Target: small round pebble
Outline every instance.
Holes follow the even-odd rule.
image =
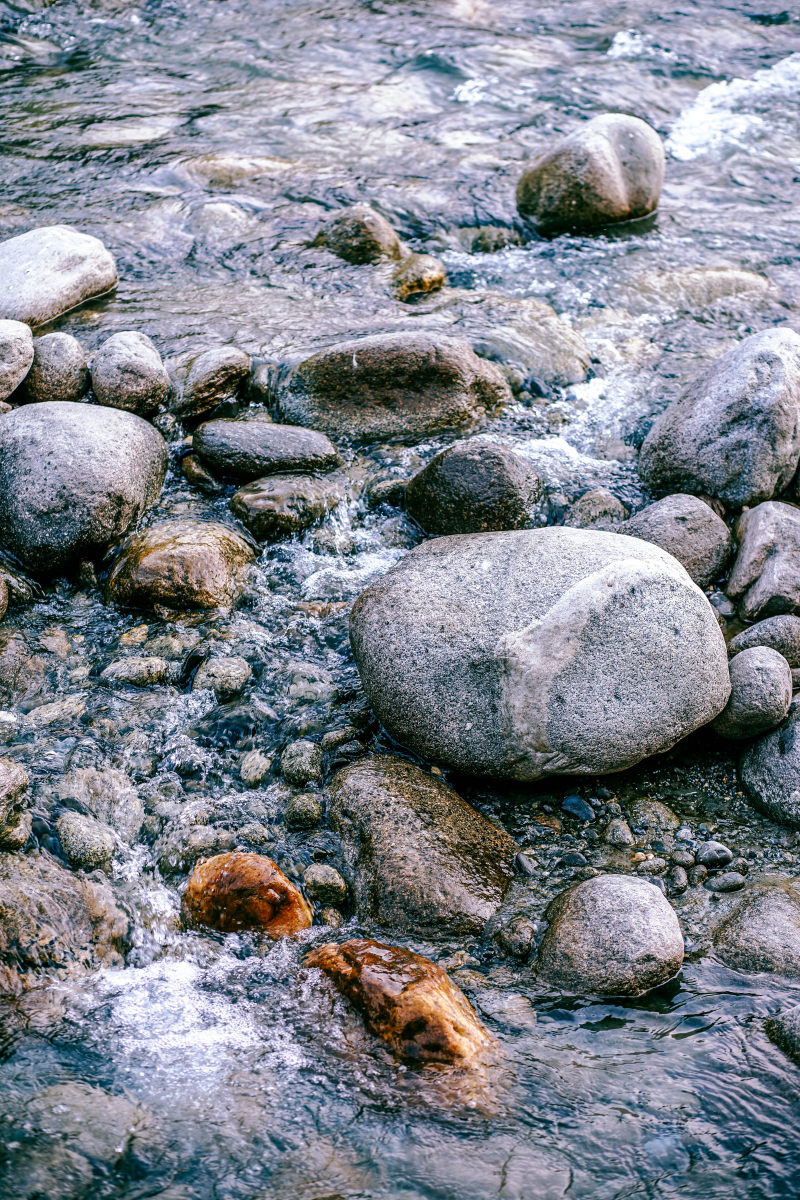
[[[634,845],[634,837],[629,825],[623,818],[619,817],[610,821],[604,833],[604,839],[607,844],[619,847],[628,847]]]
[[[676,895],[682,894],[688,888],[688,878],[686,870],[682,866],[675,864],[670,870],[667,877],[667,881],[670,893]]]
[[[578,795],[573,794],[566,796],[562,803],[562,809],[566,812],[580,820],[586,822],[593,821],[595,814],[591,806],[583,799]]]
[[[703,864],[696,864],[688,873],[688,879],[691,886],[696,886],[702,883],[708,876],[708,870]]]
[[[284,815],[285,824],[290,829],[296,830],[314,828],[320,824],[323,814],[322,804],[317,796],[311,793],[303,793],[293,797],[287,806]]]
[[[719,841],[709,840],[700,844],[697,850],[696,859],[697,863],[709,869],[719,869],[729,864],[733,858],[733,852]]]
[[[732,892],[740,889],[746,884],[746,879],[744,875],[734,871],[727,871],[711,876],[705,881],[705,887],[709,890],[715,892]]]
[[[303,882],[306,893],[312,900],[324,905],[340,906],[347,900],[347,884],[343,877],[334,867],[324,863],[313,863],[304,871]]]
[[[300,786],[313,782],[321,782],[323,755],[321,748],[316,744],[307,740],[298,740],[286,746],[281,757],[281,771],[284,777],[289,783]]]

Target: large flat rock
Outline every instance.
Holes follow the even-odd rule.
[[[42,325],[91,298],[103,294],[114,287],[118,279],[115,259],[99,239],[64,225],[56,225],[34,229],[0,243],[0,318],[20,321],[32,326]]]

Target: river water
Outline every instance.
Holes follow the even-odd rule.
[[[595,361],[588,381],[516,405],[486,431],[534,457],[549,452],[567,500],[575,480],[608,484],[627,501],[639,501],[634,452],[648,421],[701,366],[748,333],[777,324],[799,325],[800,11],[777,0],[680,4],[458,0],[227,0],[223,3],[100,0],[0,3],[0,125],[3,141],[0,236],[63,221],[100,236],[118,257],[118,291],[60,321],[91,349],[117,328],[148,332],[172,365],[207,346],[233,342],[269,362],[360,332],[451,327],[471,302],[474,340],[491,345],[491,317],[480,327],[484,292],[545,301],[588,339]],[[51,849],[59,780],[76,768],[121,769],[137,784],[150,816],[149,838],[114,865],[113,887],[134,921],[134,945],[127,966],[67,981],[4,1008],[0,1090],[9,1113],[45,1086],[78,1080],[143,1103],[155,1121],[147,1160],[112,1171],[99,1163],[90,1188],[62,1179],[52,1196],[186,1200],[321,1200],[334,1197],[405,1200],[619,1200],[636,1197],[775,1200],[800,1193],[798,1071],[764,1037],[762,1018],[800,995],[783,981],[727,971],[708,952],[708,924],[731,902],[695,888],[677,900],[690,950],[679,982],[641,1003],[566,1002],[537,990],[530,972],[490,942],[469,946],[473,964],[455,974],[501,1043],[503,1059],[480,1081],[399,1067],[322,980],[299,967],[303,948],[331,930],[273,946],[182,932],[177,918],[180,879],[156,834],[172,813],[231,832],[258,821],[269,830],[263,846],[294,877],[314,858],[339,863],[337,842],[326,830],[291,835],[280,821],[287,794],[276,772],[249,792],[237,776],[242,751],[252,744],[274,754],[289,740],[353,725],[339,759],[383,743],[362,703],[347,640],[347,606],[420,536],[398,509],[368,510],[358,484],[376,473],[406,475],[442,447],[434,441],[407,450],[380,448],[351,458],[352,494],[320,530],[262,553],[257,582],[236,614],[173,622],[109,609],[98,592],[60,581],[33,606],[5,618],[44,667],[2,718],[3,752],[30,770],[37,835]],[[609,109],[646,118],[667,141],[667,177],[659,214],[639,226],[589,238],[521,239],[512,198],[524,162],[558,133]],[[736,792],[734,761],[701,735],[664,759],[602,783],[625,802],[643,796],[666,801],[682,820],[750,854],[753,874],[798,875],[795,835],[757,817]],[[467,796],[535,852],[541,869],[515,890],[512,905],[536,918],[572,875],[564,850],[615,865],[593,829],[559,812],[575,781],[513,791],[455,781]],[[382,268],[348,266],[311,242],[326,214],[360,199],[374,203],[412,246],[443,258],[449,289],[413,307],[394,301]],[[179,659],[222,646],[252,662],[256,680],[234,713],[218,711],[212,695],[176,687],[110,690],[96,676],[142,623],[141,650]],[[718,266],[754,271],[770,283],[706,301],[678,273]],[[226,498],[203,498],[173,468],[156,514],[229,517]],[[73,693],[84,698],[85,712],[43,728],[22,718],[29,709]],[[39,1152],[34,1138],[6,1149],[17,1165],[8,1198],[44,1196],[24,1174],[25,1155]],[[505,230],[488,252],[477,227]],[[437,958],[461,947],[417,945]],[[577,790],[591,799],[600,781],[582,781]],[[337,936],[366,931],[351,917]],[[176,451],[182,431],[164,426]]]

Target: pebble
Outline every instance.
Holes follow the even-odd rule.
[[[671,894],[682,894],[688,888],[688,878],[686,870],[681,866],[676,864],[672,866],[668,874],[667,880]]]
[[[170,671],[170,665],[164,658],[152,656],[130,656],[110,663],[101,673],[101,678],[109,682],[119,682],[139,687],[145,687],[163,682],[168,678]]]
[[[313,901],[324,905],[341,906],[347,901],[347,884],[343,877],[334,867],[324,863],[313,863],[304,871],[303,882],[306,893]]]
[[[27,402],[62,401],[78,401],[89,391],[90,375],[85,354],[78,340],[65,333],[57,332],[34,338],[33,343],[34,353],[33,362],[24,383],[25,398]]]
[[[687,850],[677,849],[671,855],[671,862],[677,866],[688,869],[694,865],[695,861],[695,857],[693,853]]]
[[[321,747],[311,741],[299,740],[288,745],[282,753],[280,767],[284,778],[290,783],[297,786],[302,786],[311,782],[320,782],[322,777],[323,753]]]
[[[292,934],[311,926],[313,918],[311,910],[301,893],[269,858],[259,854],[234,852],[217,855],[198,864],[189,879],[183,897],[184,916],[192,922],[228,932],[250,929],[262,931],[274,939]]]
[[[67,811],[58,818],[56,829],[64,853],[71,866],[88,870],[99,868],[107,870],[110,866],[116,844],[113,831],[106,825],[94,819],[75,812]]]
[[[697,863],[709,869],[718,869],[730,863],[734,856],[732,851],[721,843],[714,840],[709,840],[700,844],[697,849],[696,856]]]
[[[586,822],[593,821],[595,816],[594,811],[590,805],[578,795],[569,795],[562,801],[562,809],[566,812],[580,820]]]
[[[645,860],[638,865],[637,870],[639,874],[658,874],[666,870],[667,864],[663,858],[653,857]]]
[[[192,685],[192,691],[211,689],[219,700],[226,700],[238,695],[251,678],[252,670],[247,660],[240,656],[214,656],[207,659],[196,672]]]
[[[92,387],[100,403],[106,406],[133,412],[141,416],[150,415],[165,401],[170,389],[170,380],[157,349],[150,338],[138,331],[125,331],[113,335],[102,344],[95,355],[91,370]]]
[[[605,830],[604,835],[604,841],[610,845],[620,847],[628,847],[634,845],[634,837],[629,825],[623,818],[618,817],[610,821]]]
[[[705,887],[709,890],[716,892],[731,892],[741,889],[747,883],[745,876],[735,871],[726,871],[721,873],[710,876],[705,882]]]
[[[323,814],[323,808],[319,797],[311,793],[303,793],[293,796],[287,805],[284,815],[284,820],[287,827],[294,830],[314,828],[320,824]]]
[[[703,882],[708,876],[708,870],[704,865],[698,864],[689,869],[688,878],[689,882],[692,886],[696,886]]]
[[[398,300],[405,302],[418,296],[440,290],[447,283],[446,270],[441,260],[426,254],[411,254],[398,265],[392,276],[393,290]]]

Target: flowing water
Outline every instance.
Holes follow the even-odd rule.
[[[493,345],[485,292],[545,301],[588,339],[595,361],[586,383],[530,391],[486,432],[549,464],[564,503],[577,483],[609,484],[623,500],[639,501],[634,452],[648,421],[699,368],[747,333],[776,324],[799,325],[800,11],[786,0],[647,2],[484,0],[231,0],[0,2],[1,236],[62,221],[100,236],[116,255],[122,282],[115,293],[60,320],[91,350],[114,329],[143,329],[174,365],[206,346],[234,342],[268,363],[356,333],[469,324],[472,340]],[[177,918],[182,870],[169,841],[184,821],[246,838],[260,824],[260,845],[294,877],[314,858],[339,863],[339,845],[326,829],[292,835],[281,823],[287,792],[276,771],[248,791],[237,774],[242,753],[253,745],[275,755],[288,740],[342,730],[330,768],[382,741],[361,699],[347,640],[347,606],[420,537],[398,509],[368,509],[360,485],[375,475],[407,475],[442,446],[434,441],[410,449],[378,449],[351,457],[352,494],[317,532],[263,551],[255,583],[237,612],[174,622],[110,609],[98,590],[61,582],[5,620],[37,662],[25,698],[0,714],[2,749],[31,772],[36,838],[53,851],[60,781],[76,768],[121,769],[135,782],[147,806],[146,840],[114,863],[113,888],[132,916],[134,945],[125,967],[67,980],[4,1006],[0,1084],[13,1185],[0,1184],[2,1196],[168,1197],[172,1200],[587,1198],[792,1198],[800,1192],[798,1072],[765,1038],[762,1018],[793,999],[789,983],[725,970],[707,952],[709,918],[730,904],[697,887],[676,900],[690,948],[680,981],[641,1003],[566,1002],[538,991],[530,972],[493,944],[417,946],[436,957],[466,948],[472,958],[455,974],[501,1043],[503,1057],[481,1081],[400,1067],[300,958],[306,944],[332,935],[317,926],[292,945],[184,933]],[[525,162],[553,137],[608,109],[645,117],[667,141],[667,178],[659,214],[644,223],[589,238],[525,239],[516,223],[513,189]],[[796,836],[755,816],[736,792],[734,761],[700,737],[686,747],[614,780],[579,782],[583,797],[661,798],[685,821],[750,854],[753,874],[797,875]],[[45,1086],[78,1081],[144,1104],[154,1123],[142,1161],[98,1164],[90,1184],[73,1184],[58,1164],[41,1190],[25,1165],[56,1153],[18,1115]],[[516,886],[510,907],[540,919],[546,901],[574,875],[563,853],[578,850],[594,865],[615,864],[593,828],[559,812],[575,782],[513,790],[454,782],[535,854],[538,872]],[[444,259],[449,289],[412,307],[393,300],[383,268],[348,266],[311,242],[326,214],[360,199],[378,206],[409,244]],[[186,687],[107,688],[97,675],[131,646],[190,665],[219,647],[249,658],[255,681],[233,711]],[[229,517],[226,497],[203,498],[173,468],[156,514]],[[713,266],[753,271],[769,283],[702,297],[681,272]],[[27,714],[66,695],[82,702],[50,725]],[[337,936],[366,931],[351,916]],[[163,424],[177,453],[182,432]]]

